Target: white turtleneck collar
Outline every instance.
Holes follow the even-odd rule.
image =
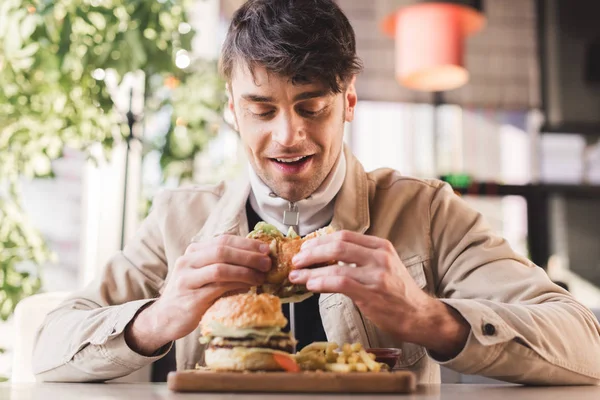
[[[299,234],[303,236],[325,226],[332,220],[334,212],[334,199],[341,188],[345,179],[346,171],[346,161],[343,149],[331,172],[317,190],[308,198],[295,203],[299,212]],[[250,165],[249,171],[251,188],[250,199],[250,204],[259,217],[264,221],[275,226],[284,234],[288,232],[288,226],[283,224],[284,211],[288,210],[290,203],[286,200],[272,195],[272,190],[262,181]]]

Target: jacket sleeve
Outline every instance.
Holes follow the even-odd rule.
[[[515,253],[505,240],[495,235],[479,213],[473,210],[447,185],[442,185],[434,194],[430,209],[430,230],[433,249],[433,268],[437,294],[443,302],[457,310],[470,325],[471,329],[466,345],[456,357],[439,363],[464,374],[475,374],[516,383],[553,385],[600,384],[600,326],[594,315],[563,289],[551,282],[543,269]]]
[[[166,260],[161,226],[170,195],[166,192],[156,197],[151,212],[132,241],[106,265],[102,273],[83,290],[72,295],[47,316],[37,333],[33,354],[33,371],[38,381],[102,381],[125,376],[164,356],[169,351],[171,344],[160,350],[152,357],[141,356],[129,348],[124,338],[124,330],[138,312],[157,297],[166,277],[168,269]]]

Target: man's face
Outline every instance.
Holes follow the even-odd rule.
[[[255,172],[278,196],[293,202],[307,198],[321,185],[333,167],[340,153],[343,141],[344,123],[353,119],[356,96],[353,81],[342,93],[334,94],[327,90],[325,86],[319,83],[301,84],[292,84],[291,79],[270,74],[263,68],[255,68],[254,75],[246,68],[238,67],[234,72],[230,86],[230,97],[229,106],[235,117],[239,132],[251,164]]]

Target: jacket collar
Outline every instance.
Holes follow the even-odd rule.
[[[360,163],[346,146],[344,146],[347,165],[347,170],[344,182],[335,200],[334,215],[331,225],[338,230],[348,230],[363,233],[367,230],[370,224],[368,182],[367,175]],[[249,231],[245,206],[251,189],[248,174],[246,173],[238,179],[228,185],[222,197],[210,213],[208,218],[202,228],[191,241],[196,241],[225,234],[246,235]]]
[[[344,148],[347,162],[347,173],[343,184],[335,200],[334,215],[331,225],[337,230],[346,230],[363,233],[370,227],[368,178],[367,175],[358,159],[353,155],[346,145]]]

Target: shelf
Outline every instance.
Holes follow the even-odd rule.
[[[498,184],[491,182],[474,182],[467,186],[453,186],[454,190],[459,193],[465,195],[494,196],[499,196],[516,195],[526,197],[545,195],[561,194],[568,197],[577,198],[596,199],[600,200],[600,185],[579,185],[557,184],[540,184],[518,185],[510,185]]]
[[[574,134],[596,136],[600,136],[600,125],[592,123],[572,123],[566,122],[561,124],[553,125],[543,125],[540,130],[540,134],[549,133]]]
[[[541,184],[513,185],[500,184],[492,182],[473,182],[468,175],[462,174],[441,176],[440,179],[450,183],[456,192],[463,195],[488,196],[507,196],[514,195],[523,197],[527,203],[527,219],[528,233],[527,237],[530,259],[537,265],[544,267],[550,255],[550,200],[552,195],[562,195],[570,199],[585,199],[600,201],[600,185]]]

